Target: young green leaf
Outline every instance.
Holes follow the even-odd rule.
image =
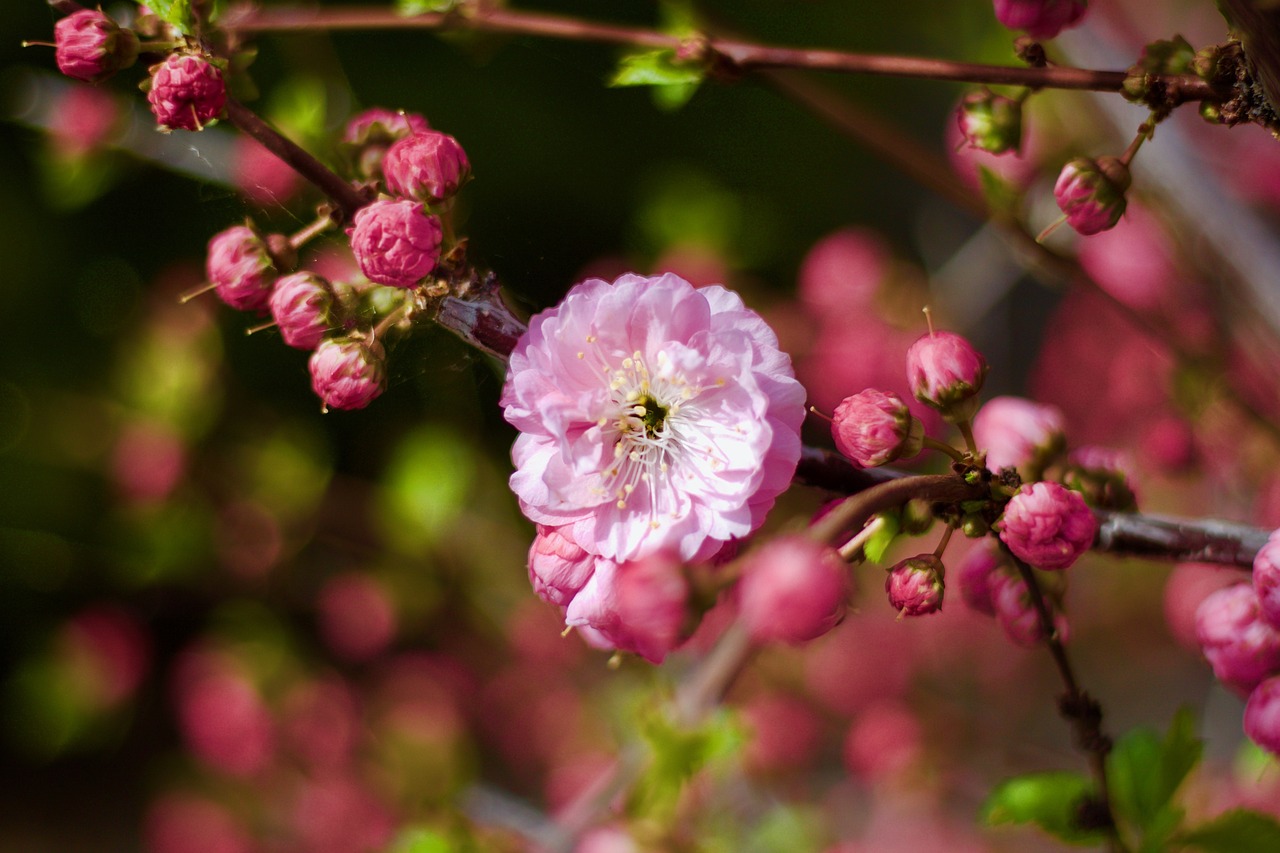
[[[1247,851],[1271,851],[1280,850],[1280,824],[1270,817],[1249,810],[1239,809],[1228,812],[1209,822],[1189,830],[1175,839],[1178,844],[1209,853],[1243,853]]]
[[[395,7],[397,14],[408,17],[431,13],[444,13],[453,9],[456,4],[456,0],[396,0]]]
[[[881,563],[888,548],[900,531],[900,516],[898,512],[884,512],[875,517],[881,522],[878,529],[863,546],[863,552],[869,562]]]
[[[1079,774],[1064,772],[1045,772],[1012,778],[1002,783],[991,793],[981,810],[980,818],[987,826],[1033,823],[1057,838],[1070,844],[1097,845],[1106,836],[1099,830],[1082,828],[1078,825],[1077,814],[1082,801],[1093,794],[1092,782]]]
[[[1113,805],[1119,818],[1129,821],[1145,836],[1157,828],[1168,831],[1167,818],[1162,816],[1182,782],[1199,761],[1202,751],[1202,744],[1195,734],[1195,717],[1188,709],[1182,709],[1175,716],[1163,740],[1152,730],[1145,728],[1136,729],[1119,740],[1108,757],[1107,774]]]
[[[190,33],[194,27],[194,21],[190,5],[190,0],[148,0],[145,4],[153,14],[184,33]]]

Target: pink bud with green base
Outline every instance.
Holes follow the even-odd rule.
[[[214,285],[219,298],[232,308],[247,311],[261,311],[267,308],[276,278],[276,270],[267,244],[249,227],[241,225],[228,228],[214,236],[209,242],[206,260],[206,275],[210,284]]]
[[[285,343],[297,349],[312,350],[318,346],[325,334],[333,328],[334,292],[329,282],[314,273],[303,271],[280,278],[271,293],[269,304],[271,314]]]
[[[436,267],[440,254],[442,228],[438,219],[424,212],[421,203],[408,200],[378,200],[358,210],[353,218],[353,228],[349,230],[352,250],[363,273],[371,282],[404,288],[413,288]]]
[[[1015,556],[1036,568],[1055,571],[1067,568],[1092,546],[1098,527],[1097,520],[1081,495],[1055,482],[1038,482],[1022,488],[1007,504],[1002,519],[996,524],[1001,539]]]
[[[153,67],[147,99],[162,131],[180,129],[194,131],[203,130],[204,125],[220,116],[226,104],[226,89],[222,74],[218,67],[204,57],[187,54],[170,54],[162,64]]]
[[[846,398],[836,408],[832,423],[832,436],[839,451],[860,467],[869,468],[884,465],[900,458],[908,458],[919,453],[923,445],[924,431],[922,422],[913,416],[904,401],[895,394],[874,389],[867,389],[857,394]]]
[[[892,607],[903,617],[920,616],[938,612],[942,607],[945,590],[943,579],[945,569],[940,559],[932,554],[924,554],[901,561],[892,567],[886,579],[885,589]]]
[[[1081,158],[1072,159],[1064,166],[1054,187],[1054,196],[1067,224],[1084,237],[1114,228],[1124,212],[1126,205],[1126,192],[1132,182],[1128,166],[1117,157],[1101,157],[1096,160]]]
[[[938,410],[950,421],[969,421],[978,406],[978,396],[989,368],[984,358],[965,338],[950,332],[932,330],[912,343],[907,353],[906,362],[908,381],[917,400]]]
[[[470,177],[470,164],[463,149],[453,136],[429,129],[403,138],[391,145],[382,163],[382,170],[388,189],[392,194],[434,204],[452,197]]]
[[[313,391],[321,398],[324,410],[333,409],[352,410],[364,408],[383,392],[386,382],[385,351],[380,343],[355,337],[327,339],[321,342],[311,356],[309,366]]]
[[[1021,145],[1022,131],[1022,101],[993,93],[984,87],[980,90],[968,93],[962,100],[956,112],[957,123],[965,141],[969,146],[998,155],[1018,151]]]
[[[131,30],[122,28],[111,18],[99,10],[84,9],[61,19],[55,26],[55,58],[60,71],[68,76],[89,82],[101,82],[134,63],[139,51],[139,40]]]

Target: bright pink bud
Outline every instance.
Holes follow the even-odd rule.
[[[429,129],[401,139],[390,146],[382,163],[382,170],[389,191],[397,195],[416,199],[425,203],[436,203],[451,197],[470,178],[470,165],[463,149],[453,136]]]
[[[1280,756],[1280,676],[1275,676],[1264,681],[1251,691],[1244,713],[1243,725],[1246,735],[1256,744],[1274,755]]]
[[[329,282],[311,272],[302,271],[280,278],[271,293],[269,303],[271,314],[286,344],[292,347],[305,350],[314,350],[333,326],[332,313],[334,305],[334,293]]]
[[[1280,529],[1271,534],[1266,544],[1260,549],[1253,562],[1252,585],[1259,601],[1261,614],[1271,624],[1280,630]]]
[[[917,616],[930,614],[941,610],[945,590],[943,579],[944,568],[940,559],[931,554],[923,554],[902,561],[892,567],[886,578],[885,589],[892,607],[902,616]]]
[[[738,590],[740,612],[744,625],[758,643],[777,641],[795,645],[811,640],[828,632],[843,618],[848,592],[847,568],[835,550],[802,536],[790,535],[774,538],[746,557]]]
[[[989,616],[995,616],[995,607],[993,599],[994,591],[999,579],[1003,574],[1001,568],[1005,561],[997,550],[984,544],[978,544],[970,550],[957,568],[953,570],[953,579],[957,582],[961,598],[970,609]]]
[[[1268,676],[1280,671],[1280,632],[1262,616],[1258,598],[1249,584],[1241,583],[1219,590],[1205,598],[1196,611],[1196,632],[1203,652],[1219,681],[1242,695],[1249,693]]]
[[[386,379],[385,353],[381,343],[357,338],[335,338],[322,341],[308,360],[313,390],[321,398],[325,411],[330,408],[349,410],[364,408],[384,391]]]
[[[565,528],[539,525],[537,534],[528,554],[530,581],[536,594],[545,601],[560,606],[567,606],[572,599],[586,584],[593,572],[597,558],[582,548],[565,532]]]
[[[1057,407],[1010,396],[1001,396],[988,400],[975,415],[972,427],[977,445],[986,452],[987,467],[996,472],[1006,467],[1019,468],[1024,470],[1041,468],[1064,449],[1065,443],[1063,414]]]
[[[983,385],[988,369],[988,364],[980,353],[964,338],[954,333],[931,331],[915,341],[908,350],[906,360],[908,380],[916,399],[940,411],[950,420],[963,420],[971,417],[977,406],[977,396]]]
[[[420,114],[375,107],[367,110],[349,120],[343,134],[341,145],[361,176],[367,179],[377,179],[382,173],[382,162],[389,146],[396,141],[405,137],[430,130],[427,120]]]
[[[380,201],[373,202],[357,211],[354,217],[354,227],[350,230],[351,246],[362,271],[371,282],[411,289],[433,270],[439,258],[442,229],[438,219],[424,212],[420,203],[408,200]]]
[[[1125,210],[1126,202],[1125,193],[1132,181],[1128,168],[1115,157],[1101,157],[1095,161],[1088,158],[1075,158],[1065,165],[1054,187],[1055,198],[1069,225],[1080,234],[1086,236],[1096,234],[1114,227]]]
[[[276,270],[267,246],[248,226],[232,226],[217,234],[209,241],[206,262],[206,275],[209,282],[215,285],[217,294],[227,305],[238,310],[253,311],[265,310],[269,302],[276,276]]]
[[[962,100],[956,112],[957,122],[962,135],[969,146],[995,154],[1001,154],[1019,151],[1022,134],[1022,102],[992,92],[985,87],[980,90],[968,93]]]
[[[1042,620],[1032,600],[1030,591],[1023,578],[997,573],[993,577],[991,598],[997,621],[1009,639],[1019,646],[1030,647],[1037,645],[1046,638]],[[1066,642],[1068,638],[1068,623],[1061,613],[1051,610],[1056,635],[1060,641]],[[1052,605],[1046,600],[1046,607]]]
[[[1037,39],[1049,39],[1054,37],[1063,29],[1078,23],[1087,10],[1087,0],[994,0],[995,17],[1007,28],[1024,30]]]
[[[1098,527],[1096,519],[1080,494],[1053,482],[1037,482],[1023,488],[1010,500],[998,525],[1001,539],[1018,558],[1035,567],[1047,570],[1062,570],[1073,564],[1093,543]]]
[[[164,62],[153,69],[147,98],[161,130],[182,129],[194,131],[202,130],[204,124],[216,118],[222,113],[226,100],[226,88],[220,69],[201,56],[170,54]]]
[[[878,467],[900,458],[907,458],[918,454],[923,444],[923,423],[911,414],[906,404],[895,394],[868,388],[858,394],[845,398],[835,410],[832,426],[832,434],[838,450],[862,468]]]
[[[84,9],[61,19],[55,26],[55,58],[60,71],[68,76],[90,82],[100,82],[134,63],[139,51],[139,40],[131,30],[119,27],[116,22],[99,10]]]

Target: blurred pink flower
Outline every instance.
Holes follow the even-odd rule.
[[[265,769],[275,755],[275,735],[273,719],[257,689],[241,671],[237,663],[219,652],[198,648],[187,652],[179,662],[173,683],[180,727],[187,743],[196,756],[210,766],[230,775],[251,776]]]
[[[128,500],[140,503],[160,502],[168,497],[181,480],[186,469],[187,453],[182,437],[168,425],[160,422],[138,419],[125,424],[112,452],[112,474],[117,487]]]
[[[151,651],[150,640],[142,625],[135,618],[119,608],[109,605],[95,605],[80,612],[63,625],[59,638],[60,650],[73,668],[77,685],[91,704],[98,708],[114,707],[129,698],[138,688],[150,667]]]
[[[1011,396],[1002,396],[989,399],[974,416],[972,427],[974,436],[979,448],[985,451],[987,468],[998,473],[1003,467],[1024,468],[1033,463],[1043,464],[1054,452],[1062,449],[1065,443],[1063,414],[1057,407]]]
[[[521,431],[512,452],[516,470],[510,482],[526,516],[543,525],[569,526],[570,536],[586,551],[621,562],[672,549],[683,561],[709,558],[727,541],[753,533],[792,478],[799,455],[804,393],[769,327],[735,295],[718,285],[699,289],[669,273],[652,279],[629,274],[612,283],[592,278],[572,288],[560,305],[536,315],[513,353],[502,398],[506,419]]]
[[[357,572],[351,572],[332,577],[321,589],[316,601],[320,633],[328,646],[342,659],[355,662],[367,661],[376,657],[387,649],[395,638],[398,622],[394,604],[386,588],[376,578]]]
[[[1202,601],[1196,612],[1196,631],[1204,655],[1211,665],[1217,679],[1240,695],[1245,696],[1267,677],[1280,672],[1280,631],[1263,618],[1258,597],[1249,583],[1241,583],[1214,592]]]
[[[60,95],[51,110],[49,130],[50,139],[57,152],[65,156],[82,156],[102,146],[110,137],[120,118],[120,111],[115,98],[108,90],[90,85],[72,84]]]
[[[752,639],[760,643],[779,642],[795,645],[812,640],[830,631],[843,618],[849,593],[848,567],[834,549],[801,535],[784,535],[771,539],[750,553],[743,561],[742,577],[737,589],[741,618]]]
[[[231,814],[219,804],[199,796],[183,794],[168,794],[149,805],[144,824],[144,836],[147,853],[252,853],[256,848],[247,832]]]
[[[1200,647],[1196,632],[1196,611],[1202,601],[1214,592],[1239,582],[1241,573],[1234,567],[1212,564],[1180,563],[1173,568],[1165,583],[1163,602],[1165,620],[1171,634],[1184,648],[1199,653]]]
[[[799,270],[798,295],[802,304],[818,318],[825,319],[848,315],[859,315],[872,309],[876,294],[889,272],[892,259],[880,236],[876,232],[866,229],[851,227],[839,230],[821,239],[810,248]]]
[[[755,697],[742,708],[742,717],[751,734],[747,741],[744,758],[746,765],[757,772],[795,772],[805,769],[815,756],[821,741],[821,721],[813,709],[807,704],[796,698],[782,694],[771,693]]]
[[[303,183],[300,175],[256,140],[246,135],[238,134],[233,139],[230,158],[231,179],[239,191],[249,202],[261,206],[286,204],[301,188]]]
[[[855,717],[844,741],[843,756],[846,767],[853,773],[864,780],[873,783],[899,774],[911,766],[920,756],[923,750],[921,726],[915,714],[902,702],[892,699],[876,701]]]

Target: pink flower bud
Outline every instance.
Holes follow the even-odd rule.
[[[309,360],[313,391],[321,398],[325,411],[330,408],[349,410],[364,408],[384,391],[386,379],[385,353],[380,343],[357,338],[335,338],[321,341]]]
[[[1018,151],[1021,145],[1022,127],[1022,102],[992,92],[985,87],[980,90],[968,93],[962,100],[956,112],[957,122],[962,135],[969,146],[995,154],[1001,154]]]
[[[877,467],[898,459],[913,456],[921,451],[923,440],[923,424],[911,414],[905,403],[895,394],[868,388],[858,394],[845,398],[835,410],[832,426],[832,434],[838,450],[859,466],[865,468]]]
[[[953,573],[953,579],[957,582],[961,598],[970,609],[989,616],[995,616],[995,608],[993,597],[995,588],[1002,574],[1001,568],[1005,561],[997,550],[984,544],[979,544],[971,549]]]
[[[530,549],[528,559],[529,578],[536,594],[546,602],[566,607],[571,600],[587,583],[594,569],[597,558],[582,548],[565,532],[566,528],[538,525],[538,532]]]
[[[684,638],[684,629],[687,618],[688,587],[679,562],[665,553],[620,565],[608,559],[594,558],[594,570],[587,582],[566,607],[566,623],[577,628],[589,642],[602,640],[609,647],[635,653],[654,663],[660,663]]]
[[[434,130],[427,130],[401,139],[390,146],[382,163],[382,170],[389,191],[397,195],[416,199],[425,203],[436,203],[451,197],[470,178],[470,165],[464,151],[454,137]]]
[[[1253,588],[1259,601],[1261,614],[1271,624],[1280,630],[1280,529],[1271,534],[1266,544],[1260,549],[1253,562],[1252,579]]]
[[[427,120],[420,114],[374,107],[358,114],[347,123],[341,142],[341,147],[353,163],[358,174],[367,179],[376,179],[382,175],[382,163],[389,146],[396,141],[405,137],[430,130]]]
[[[902,561],[892,567],[886,578],[885,589],[892,607],[902,616],[917,616],[930,614],[941,610],[945,590],[943,579],[944,568],[940,559],[931,554],[923,554]]]
[[[99,10],[84,9],[59,20],[55,26],[55,58],[60,71],[68,76],[90,82],[100,82],[134,63],[139,51],[139,40],[131,30],[119,27],[116,22]]]
[[[1046,636],[1040,616],[1032,601],[1030,591],[1023,578],[999,573],[993,576],[991,598],[997,622],[1010,640],[1019,646],[1032,647],[1045,640]],[[1060,612],[1052,611],[1054,627],[1059,640],[1066,643],[1068,637],[1068,625],[1065,618]]]
[[[1086,236],[1096,234],[1114,227],[1125,210],[1126,202],[1125,193],[1132,181],[1128,168],[1115,157],[1103,157],[1096,160],[1076,157],[1065,165],[1054,187],[1055,198],[1069,225],[1080,234]]]
[[[334,305],[334,293],[329,282],[311,272],[302,271],[280,278],[271,293],[269,301],[270,311],[285,343],[292,347],[305,350],[313,350],[318,346],[327,331],[333,327],[332,312]]]
[[[795,645],[811,640],[828,632],[842,619],[848,594],[847,568],[835,550],[802,536],[791,535],[775,538],[745,557],[738,594],[741,618],[752,638],[761,643],[777,641]]]
[[[202,130],[204,124],[216,118],[222,113],[226,100],[226,87],[220,70],[211,62],[199,56],[170,54],[165,61],[153,68],[147,98],[161,130],[184,129],[194,131]]]
[[[995,17],[1007,28],[1024,30],[1037,39],[1049,39],[1055,37],[1063,29],[1077,24],[1087,10],[1087,0],[994,0]]]
[[[209,282],[215,285],[217,294],[227,305],[238,310],[259,311],[267,307],[277,273],[267,246],[248,226],[232,226],[217,234],[209,241],[206,262],[206,275]]]
[[[977,406],[977,395],[983,385],[988,369],[988,364],[980,353],[964,338],[954,333],[931,331],[915,341],[908,350],[906,358],[908,380],[916,399],[940,411],[950,420],[963,420],[971,417]]]
[[[1263,681],[1251,692],[1244,712],[1243,725],[1246,735],[1256,744],[1276,756],[1280,756],[1280,676],[1275,676]]]
[[[371,282],[411,289],[433,270],[439,258],[442,231],[439,219],[424,212],[420,203],[408,200],[379,200],[361,208],[354,216],[354,227],[350,230],[351,246],[361,270]]]
[[[1262,616],[1258,598],[1249,584],[1241,583],[1214,592],[1201,603],[1196,612],[1196,632],[1202,651],[1219,681],[1242,695],[1247,694],[1266,678],[1280,670],[1280,632]]]
[[[1018,468],[1024,471],[1041,468],[1062,451],[1065,445],[1063,413],[1055,406],[1041,404],[1017,397],[1003,396],[988,400],[976,414],[973,421],[973,433],[977,445],[986,452],[986,466],[996,472],[1006,467]]]
[[[1095,517],[1080,494],[1053,482],[1037,482],[1023,488],[1010,500],[998,525],[1000,538],[1018,558],[1035,567],[1047,570],[1062,570],[1073,564],[1093,543],[1098,527]]]

